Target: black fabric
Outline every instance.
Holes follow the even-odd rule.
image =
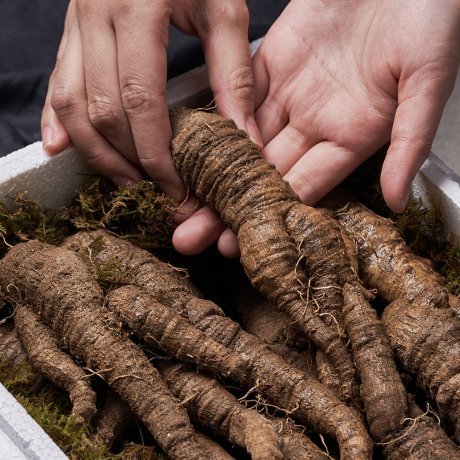
[[[46,94],[49,77],[54,67],[55,60],[63,30],[64,20],[68,2],[64,0],[0,0],[0,157],[41,139],[40,126],[40,117]],[[196,38],[185,36],[171,26],[168,54],[168,78],[178,75],[204,62],[199,42]],[[264,35],[268,29],[284,8],[289,0],[248,0],[251,17],[249,36],[251,41]]]

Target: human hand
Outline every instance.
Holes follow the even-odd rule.
[[[411,181],[428,155],[446,102],[453,88],[460,58],[460,1],[446,0],[442,4],[428,0],[386,0],[381,2],[350,0],[346,2],[311,0],[292,0],[270,30],[253,60],[256,83],[256,118],[264,144],[263,155],[273,163],[305,203],[313,205],[360,164],[387,142],[392,140],[381,171],[381,186],[386,203],[396,212],[402,212],[406,205]]]
[[[94,168],[120,185],[142,179],[143,170],[159,183],[163,191],[180,202],[186,197],[186,190],[174,167],[169,150],[171,135],[166,98],[166,48],[170,21],[186,34],[198,35],[201,40],[209,70],[210,82],[220,113],[232,118],[259,143],[259,134],[253,118],[253,77],[247,37],[248,13],[244,0],[221,2],[210,0],[160,0],[153,2],[71,0],[56,66],[51,79],[42,118],[43,143],[48,152],[57,153],[63,150],[71,141]],[[219,227],[219,235],[223,229],[223,223],[218,223],[209,209],[199,211]],[[193,200],[188,200],[189,207],[195,207]]]

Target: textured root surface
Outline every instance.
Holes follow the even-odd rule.
[[[384,332],[383,327],[365,298],[361,287],[353,285],[346,285],[344,289],[344,312],[346,329],[352,345],[354,359],[361,378],[361,396],[365,406],[367,420],[369,424],[371,433],[376,442],[386,442],[400,432],[403,419],[407,416],[408,406],[406,392],[402,383],[395,364],[390,344]]]
[[[127,324],[131,331],[159,350],[171,357],[182,361],[194,363],[200,368],[229,378],[237,382],[243,382],[247,380],[249,373],[249,362],[244,354],[237,354],[209,337],[171,309],[159,303],[150,294],[130,285],[116,289],[106,296],[106,307],[117,315],[123,323]]]
[[[251,454],[251,459],[268,460],[282,459],[278,437],[271,424],[256,411],[247,409],[240,405],[237,399],[232,395],[214,379],[202,375],[182,365],[175,365],[160,361],[158,366],[170,389],[184,404],[192,418],[215,433],[244,448]]]
[[[27,359],[27,354],[24,349],[21,343],[17,337],[16,329],[6,324],[0,324],[0,356],[3,361],[8,361],[12,363],[17,364]]]
[[[95,425],[96,429],[94,440],[111,448],[113,444],[132,420],[133,415],[127,403],[111,390],[107,390],[107,397],[103,409],[98,415]]]
[[[391,303],[385,310],[382,316],[382,320],[396,355],[406,369],[414,373],[417,377],[417,383],[430,397],[436,401],[443,417],[447,417],[454,424],[457,438],[460,433],[460,323],[451,309],[436,308],[428,306],[421,308],[417,305],[402,300]]]
[[[331,392],[313,378],[291,367],[278,356],[270,351],[253,336],[241,330],[238,324],[223,315],[222,310],[212,302],[197,297],[198,293],[186,280],[183,273],[159,261],[146,252],[126,242],[112,237],[105,232],[96,232],[76,235],[66,240],[65,245],[79,253],[93,267],[116,263],[120,265],[127,284],[140,285],[155,298],[173,309],[209,336],[236,352],[246,354],[250,360],[251,382],[245,383],[253,386],[265,397],[303,422],[312,425],[319,431],[336,438],[341,448],[342,458],[358,459],[371,457],[372,446],[365,428],[360,419]]]
[[[277,427],[281,441],[281,447],[283,454],[285,460],[326,460],[331,458],[330,456],[320,450],[315,444],[311,442],[309,438],[302,433],[298,431],[291,424],[284,421],[274,421],[276,427]]]
[[[77,356],[91,369],[100,375],[122,396],[151,432],[163,450],[173,458],[202,458],[206,454],[196,442],[193,429],[184,410],[179,407],[156,370],[150,364],[142,352],[125,336],[117,331],[113,321],[104,313],[102,292],[83,262],[71,252],[34,241],[14,246],[0,263],[0,283],[4,286],[14,285],[16,289],[10,291],[11,296],[17,295],[16,303],[29,303],[42,321],[52,328],[61,345],[68,349],[72,355]]]
[[[187,185],[196,192],[198,197],[217,210],[226,224],[230,226],[238,237],[241,253],[241,261],[250,280],[262,294],[290,316],[325,353],[336,368],[343,384],[345,397],[350,396],[355,384],[355,369],[345,346],[340,337],[342,329],[340,322],[342,306],[341,288],[351,272],[344,244],[336,224],[322,213],[299,203],[298,199],[276,170],[265,161],[245,133],[237,129],[234,123],[212,114],[181,109],[177,109],[170,112],[173,129],[173,137],[171,148],[176,167]],[[314,287],[322,291],[315,303],[304,301],[310,272],[314,278]],[[305,257],[305,265],[298,265],[299,257]]]
[[[389,302],[402,298],[422,305],[426,303],[439,307],[447,308],[449,304],[449,297],[447,291],[440,283],[440,276],[427,264],[425,260],[415,256],[405,243],[391,220],[380,217],[359,203],[349,203],[346,208],[341,210],[336,214],[340,223],[357,243],[361,277],[365,283],[374,288]]]
[[[307,340],[302,332],[292,324],[292,320],[285,314],[277,310],[275,306],[265,299],[253,292],[246,292],[243,286],[239,285],[239,290],[241,295],[238,299],[238,314],[240,323],[246,331],[255,336],[272,351],[280,356],[287,362],[298,369],[314,377],[317,377],[314,361],[314,353],[312,349],[312,344]]]
[[[414,403],[409,403],[409,415],[405,422],[404,429],[391,441],[385,444],[383,450],[385,457],[389,460],[398,460],[402,459],[413,460],[427,459],[440,460],[456,460],[460,459],[460,451],[456,445],[447,437],[445,433],[435,420],[423,413]]]
[[[44,325],[33,311],[22,305],[17,305],[15,315],[16,329],[18,337],[24,348],[32,364],[44,374],[54,384],[68,391],[73,407],[72,412],[78,423],[89,423],[91,419],[96,413],[96,394],[92,389],[88,378],[83,369],[76,364],[69,355],[60,350],[56,338],[50,329]]]

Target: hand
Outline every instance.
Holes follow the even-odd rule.
[[[411,181],[428,155],[446,102],[453,88],[460,58],[460,1],[446,0],[441,3],[426,0],[346,1],[292,0],[283,13],[270,30],[253,60],[256,83],[256,119],[264,144],[263,155],[274,164],[305,203],[313,205],[360,164],[387,142],[391,142],[381,173],[381,186],[386,203],[396,212],[402,212],[406,205]]]
[[[159,183],[163,191],[180,202],[186,197],[186,190],[174,167],[169,150],[171,135],[166,98],[166,51],[170,21],[185,33],[200,36],[209,70],[210,82],[220,113],[232,118],[259,143],[259,134],[253,118],[253,77],[247,36],[248,12],[243,0],[222,3],[214,0],[172,0],[138,1],[114,0],[107,1],[71,0],[56,66],[51,79],[42,118],[43,143],[48,152],[57,153],[63,150],[71,141],[94,168],[120,185],[141,179],[144,170]],[[211,211],[205,209],[200,212],[214,222]],[[219,223],[219,235],[223,229],[223,224]],[[194,207],[193,200],[188,200],[189,206]]]

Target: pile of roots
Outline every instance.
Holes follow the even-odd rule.
[[[13,307],[15,327],[1,335],[0,360],[11,349],[15,360],[25,350],[27,358],[42,375],[69,393],[75,423],[92,426],[96,442],[112,445],[133,416],[142,422],[166,456],[179,459],[208,458],[305,459],[319,458],[368,459],[376,455],[392,459],[460,459],[456,442],[460,437],[460,300],[448,292],[427,261],[412,254],[390,221],[379,217],[351,198],[329,199],[322,208],[306,207],[233,122],[215,115],[182,108],[171,111],[173,130],[172,153],[179,173],[201,201],[213,207],[237,236],[241,251],[241,264],[255,291],[235,275],[222,271],[222,289],[226,289],[231,315],[200,293],[184,271],[158,259],[149,252],[105,230],[75,232],[58,246],[34,240],[14,245],[0,262],[0,288],[5,302]],[[95,380],[111,390],[102,408],[98,401]]]

